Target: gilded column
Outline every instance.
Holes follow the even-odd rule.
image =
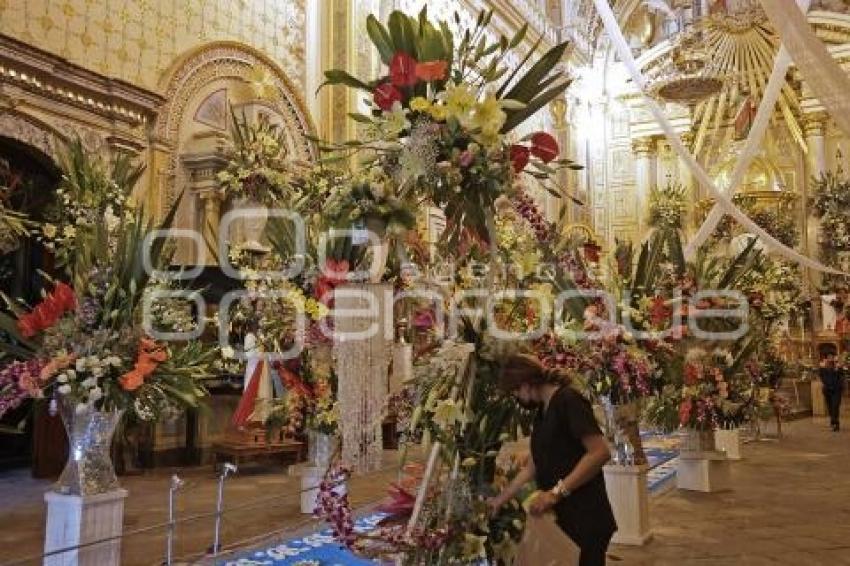
[[[550,110],[553,119],[554,133],[560,147],[560,157],[565,158],[571,155],[569,131],[569,125],[567,119],[567,100],[562,96],[550,102]],[[548,220],[557,221],[563,207],[567,206],[567,219],[569,223],[573,221],[572,207],[565,197],[560,199],[546,192],[546,205]],[[563,170],[558,172],[557,185],[564,194],[576,190],[571,184],[571,171]]]
[[[827,163],[825,138],[828,116],[823,111],[805,116],[804,124],[804,134],[808,150],[808,163],[810,176],[819,176],[827,171]]]
[[[694,210],[697,203],[701,199],[700,189],[694,182],[693,174],[685,161],[679,158],[677,164],[677,176],[679,184],[683,187],[688,198],[686,204],[686,208],[684,226],[685,231],[690,234],[694,229]],[[681,139],[688,151],[693,151],[695,136],[693,132],[689,131],[681,134]]]
[[[213,188],[200,191],[197,194],[203,205],[202,224],[202,232],[203,240],[206,246],[206,258],[202,258],[198,258],[198,264],[203,259],[207,260],[203,263],[210,264],[215,263],[213,258],[217,257],[218,252],[217,248],[221,215],[222,194],[220,190]]]
[[[816,112],[805,116],[804,125],[804,135],[808,151],[804,181],[801,185],[803,196],[802,201],[803,237],[803,253],[808,256],[818,255],[820,223],[818,219],[811,215],[809,204],[810,197],[809,193],[810,187],[809,179],[820,176],[828,171],[825,136],[827,127],[828,115],[824,112]],[[819,285],[821,278],[820,274],[807,269],[809,275],[807,279],[815,288]]]
[[[320,3],[322,11],[322,69],[336,68],[345,70],[356,75],[356,51],[354,45],[354,37],[357,27],[354,20],[356,13],[354,0],[327,0]],[[353,121],[347,117],[355,106],[356,94],[352,89],[342,86],[333,86],[322,89],[319,100],[322,122],[319,130],[323,138],[335,142],[341,142],[352,138],[354,131]]]
[[[632,151],[634,155],[635,171],[635,196],[638,232],[642,239],[647,226],[647,217],[650,192],[654,186],[657,172],[657,150],[655,137],[644,137],[632,140]]]

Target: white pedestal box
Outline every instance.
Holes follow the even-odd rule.
[[[62,549],[120,536],[123,530],[123,520],[124,502],[128,492],[122,488],[105,493],[86,496],[60,494],[52,491],[45,493],[45,499],[48,508],[44,550],[46,554]],[[74,550],[46,556],[43,563],[46,566],[118,566],[121,562],[121,538],[115,539]]]
[[[819,379],[815,378],[810,383],[811,391],[812,411],[814,417],[822,417],[827,416],[826,406],[823,391],[822,384]]]
[[[715,445],[717,450],[725,453],[728,459],[735,461],[742,459],[741,452],[741,437],[739,428],[733,429],[719,429],[714,432],[715,438]]]
[[[713,492],[724,491],[731,489],[731,470],[730,461],[723,452],[715,451],[682,451],[680,455],[677,470],[677,485],[679,489],[709,493]]]
[[[604,469],[606,488],[618,527],[618,531],[614,534],[612,542],[617,544],[641,546],[652,538],[649,514],[649,496],[647,480],[648,465],[634,466],[606,465]]]

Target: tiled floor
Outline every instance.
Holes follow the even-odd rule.
[[[672,488],[653,499],[651,511],[655,529],[654,541],[642,548],[612,547],[610,564],[633,566],[685,566],[768,565],[833,566],[850,565],[850,430],[832,434],[824,419],[797,421],[786,427],[783,440],[757,442],[744,445],[744,461],[733,463],[733,491],[719,494],[685,493]],[[252,505],[226,514],[222,531],[226,545],[277,531],[276,539],[283,540],[293,528],[307,533],[319,527],[298,512],[299,479],[280,472],[252,473],[244,472],[227,481],[226,506]],[[42,494],[49,484],[31,480],[23,473],[0,475],[0,563],[35,554],[41,550],[44,519]],[[149,475],[122,478],[123,485],[131,491],[124,522],[127,533],[166,520],[168,469]],[[180,472],[189,484],[178,500],[178,513],[184,517],[214,509],[215,479],[209,468]],[[127,537],[124,546],[125,565],[160,564],[164,551],[164,530],[159,529]],[[203,552],[212,540],[212,518],[207,518],[179,527],[175,554],[188,557]],[[355,505],[365,505],[381,497],[388,481],[395,478],[394,459],[388,456],[386,473],[354,479],[350,491]]]

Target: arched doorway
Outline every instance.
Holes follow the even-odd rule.
[[[5,415],[0,423],[0,469],[20,468],[31,465],[34,477],[50,477],[58,474],[65,459],[65,435],[60,419],[47,415],[46,403],[29,401]],[[16,138],[0,136],[0,184],[5,190],[5,206],[12,210],[24,213],[32,220],[43,221],[50,213],[54,193],[60,179],[60,172],[54,160],[41,149]],[[45,284],[43,273],[52,273],[54,269],[53,256],[39,241],[36,235],[20,238],[4,238],[0,250],[0,291],[10,298],[32,304],[37,301]]]

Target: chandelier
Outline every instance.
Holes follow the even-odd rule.
[[[692,106],[720,92],[724,85],[723,74],[706,63],[707,57],[702,34],[693,27],[681,33],[676,37],[668,59],[652,74],[649,87],[650,94],[663,101]]]

